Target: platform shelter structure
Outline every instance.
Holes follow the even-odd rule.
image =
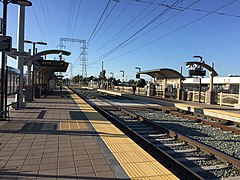
[[[31,56],[29,52],[29,55],[24,57],[24,65],[27,66],[27,80],[24,86],[25,92],[25,101],[29,102],[33,101],[34,98],[36,98],[35,93],[36,90],[37,92],[37,97],[41,96],[41,92],[43,91],[43,87],[47,87],[45,85],[54,84],[50,82],[53,82],[57,80],[57,77],[53,74],[56,72],[65,72],[67,71],[68,63],[62,60],[60,61],[48,60],[40,62],[40,61],[44,59],[41,57],[46,57],[47,55],[51,55],[53,54],[58,55],[62,57],[63,55],[68,56],[72,53],[64,50],[53,49],[49,49],[51,50],[47,50],[39,52]],[[14,59],[18,58],[16,57],[18,56],[13,53],[7,54]],[[31,69],[33,69],[33,72],[31,72]],[[26,51],[25,54],[27,54]]]
[[[27,65],[27,83],[25,89],[26,89],[26,93],[27,101],[31,101],[35,98],[37,98],[41,96],[42,89],[48,87],[49,82],[50,80],[49,78],[56,72],[66,72],[68,65],[69,64],[64,61],[59,62],[61,61],[46,60],[48,61],[43,60],[42,56],[44,56],[52,54],[57,54],[61,56],[64,55],[69,56],[71,53],[67,51],[62,50],[50,49],[52,50],[47,50],[39,52],[25,59],[24,65]],[[31,66],[33,66],[33,74],[31,74]]]
[[[153,82],[151,84],[150,82],[149,90],[147,90],[154,93],[149,93],[149,95],[159,95],[163,97],[163,98],[168,97],[174,97],[179,100],[181,99],[183,83],[183,79],[184,81],[185,79],[181,73],[173,69],[165,68],[160,68],[162,69],[157,69],[142,71],[136,73],[139,74],[145,74],[150,76],[153,78]]]

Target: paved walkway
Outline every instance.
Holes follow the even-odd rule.
[[[88,121],[81,123],[75,121],[82,116],[77,105],[70,97],[67,92],[63,92],[62,99],[58,91],[54,95],[39,99],[34,102],[29,104],[27,109],[19,110],[12,110],[10,114],[11,117],[9,122],[0,121],[0,179],[107,179],[126,178],[128,177],[116,160],[110,154],[107,159],[102,151],[105,149],[105,153],[109,153],[102,143],[96,132]]]
[[[178,179],[177,177],[152,157],[132,140],[101,115],[82,99],[68,89],[64,89],[63,93],[57,92],[44,98],[36,99],[33,103],[29,103],[27,109],[11,111],[9,121],[0,121],[0,179],[88,179],[110,180],[113,179]]]

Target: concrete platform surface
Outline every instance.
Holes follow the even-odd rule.
[[[27,109],[17,110],[10,110],[10,121],[0,121],[0,179],[100,179],[102,180],[109,179],[177,179],[178,178],[154,159],[146,152],[125,135],[80,98],[74,94],[69,89],[65,89],[62,93],[56,92],[52,95],[35,100],[33,103],[29,103]]]

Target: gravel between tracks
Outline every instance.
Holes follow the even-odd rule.
[[[162,112],[158,111],[150,112],[147,111],[143,112],[144,111],[138,112],[136,111],[135,113],[144,117],[145,118],[153,121],[160,124],[160,125],[192,138],[217,149],[236,158],[240,159],[240,136],[235,135],[232,133],[226,132],[221,129],[210,126],[208,126],[185,119],[180,117],[176,117],[172,115],[166,114]]]

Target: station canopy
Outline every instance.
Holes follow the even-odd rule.
[[[68,63],[64,61],[48,60],[36,60],[35,63],[36,68],[38,72],[43,74],[48,77],[50,77],[53,73],[58,72],[66,72],[68,67],[69,63]]]
[[[175,70],[166,68],[161,68],[163,69],[159,69],[149,70],[145,71],[137,72],[137,74],[146,74],[154,78],[163,79],[176,79],[185,80],[185,79],[182,75],[182,74]]]

